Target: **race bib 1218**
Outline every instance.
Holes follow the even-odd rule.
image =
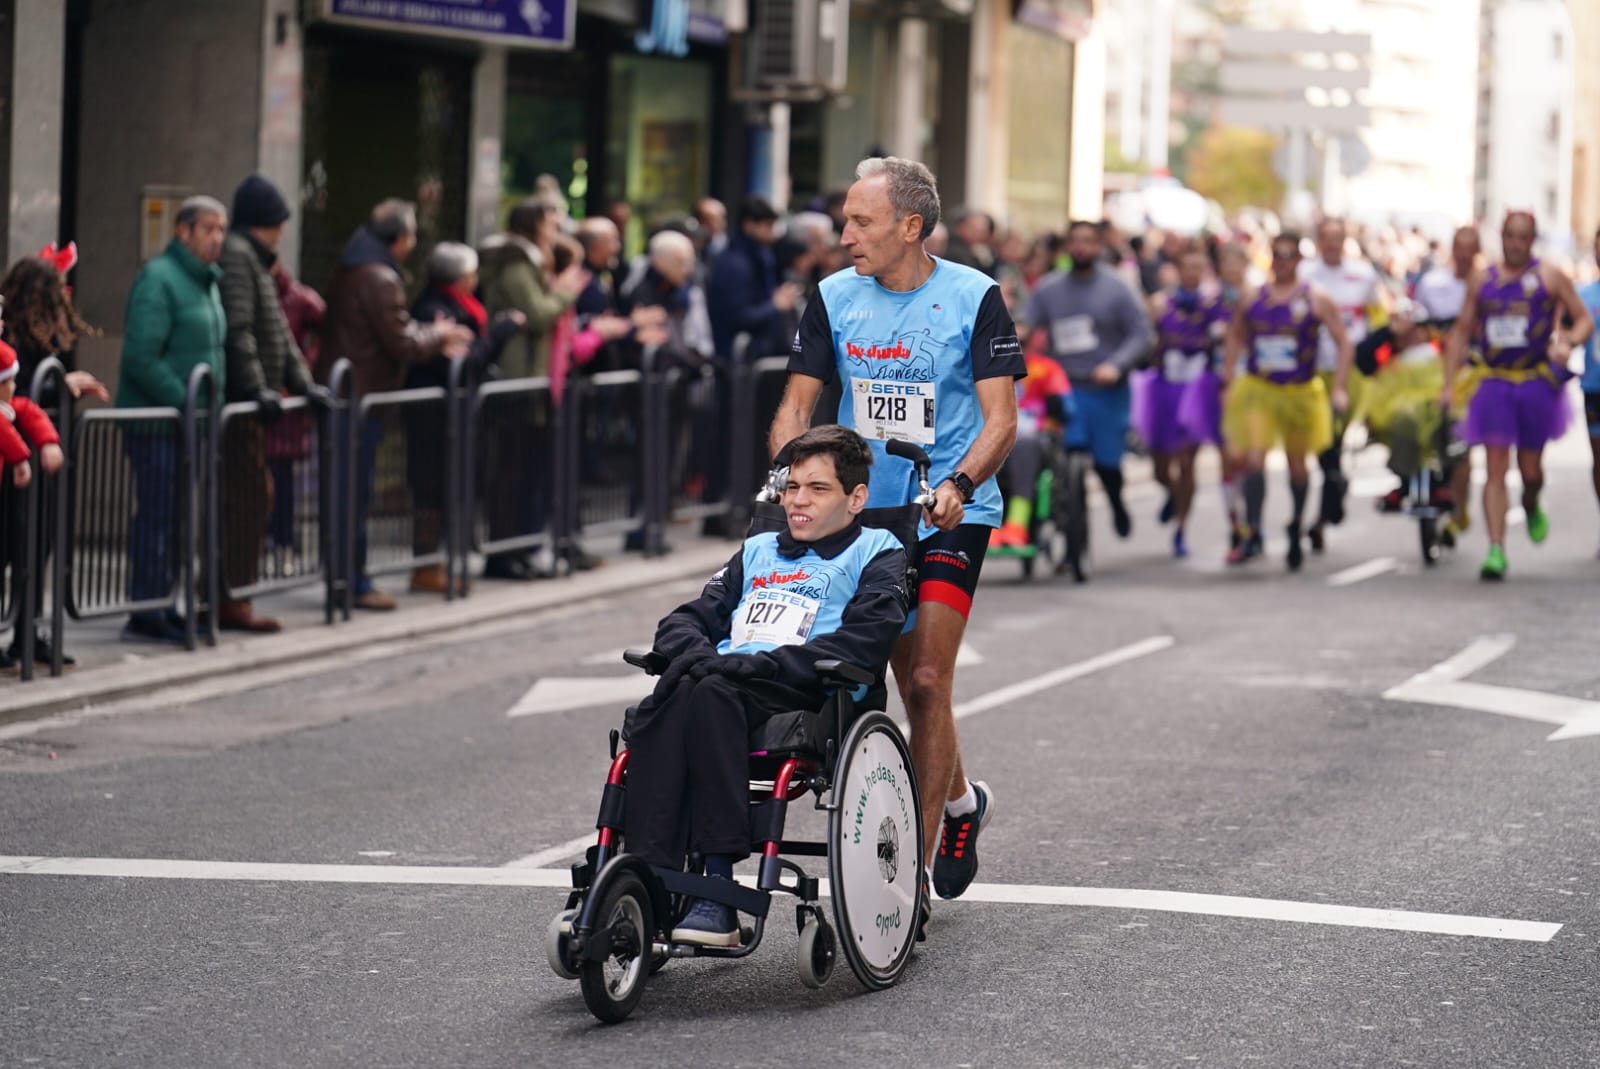
[[[852,378],[851,383],[853,417],[856,431],[867,438],[881,441],[899,439],[927,446],[935,443],[936,387],[934,383]]]

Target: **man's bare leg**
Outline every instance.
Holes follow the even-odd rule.
[[[890,661],[911,727],[910,746],[921,797],[926,868],[932,866],[938,846],[946,804],[964,796],[966,785],[952,703],[955,662],[966,627],[966,619],[954,609],[937,601],[920,604],[915,629],[898,640]]]

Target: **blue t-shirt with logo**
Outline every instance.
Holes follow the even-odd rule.
[[[884,442],[893,437],[917,443],[928,453],[931,463],[930,482],[935,486],[958,470],[984,424],[976,383],[991,377],[1025,378],[1026,368],[1015,329],[996,281],[976,270],[936,258],[933,274],[918,288],[904,293],[886,289],[875,279],[847,269],[826,278],[805,311],[793,347],[788,370],[830,383],[838,376],[843,390],[837,421],[868,438],[874,453],[868,507],[888,507],[907,503],[916,493],[911,463],[886,453]],[[978,486],[964,516],[967,523],[999,527],[1003,502],[993,477]]]
[[[1585,345],[1584,371],[1582,377],[1582,390],[1587,393],[1600,393],[1600,338],[1593,332]],[[1600,324],[1600,281],[1595,281],[1579,289],[1578,295],[1590,312],[1592,317]]]

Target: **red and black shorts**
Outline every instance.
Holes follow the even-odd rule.
[[[992,530],[991,526],[963,523],[950,531],[937,531],[919,541],[914,562],[918,577],[917,605],[934,602],[947,605],[968,619]],[[914,610],[908,617],[906,631],[914,627],[916,615]]]

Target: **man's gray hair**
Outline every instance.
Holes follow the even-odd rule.
[[[788,222],[788,234],[802,241],[808,245],[833,243],[836,239],[833,222],[830,216],[823,213],[806,211],[797,213]]]
[[[175,218],[175,225],[193,226],[201,215],[214,214],[223,219],[227,218],[227,209],[218,199],[204,195],[196,195],[188,198],[182,202]]]
[[[429,281],[449,284],[455,282],[478,270],[479,264],[478,253],[469,246],[455,242],[441,242],[429,253],[425,268]]]
[[[662,230],[650,238],[648,246],[648,259],[654,265],[658,265],[664,260],[675,258],[681,263],[693,263],[697,257],[693,242],[686,234],[673,230]]]
[[[404,235],[415,234],[417,230],[416,207],[412,202],[396,198],[389,198],[379,203],[371,213],[369,227],[373,234],[386,245],[391,245]]]
[[[870,158],[861,161],[856,170],[857,179],[866,179],[880,176],[886,176],[888,198],[897,220],[915,213],[922,218],[921,240],[927,240],[940,218],[940,204],[936,178],[927,166],[917,161],[890,156]]]

